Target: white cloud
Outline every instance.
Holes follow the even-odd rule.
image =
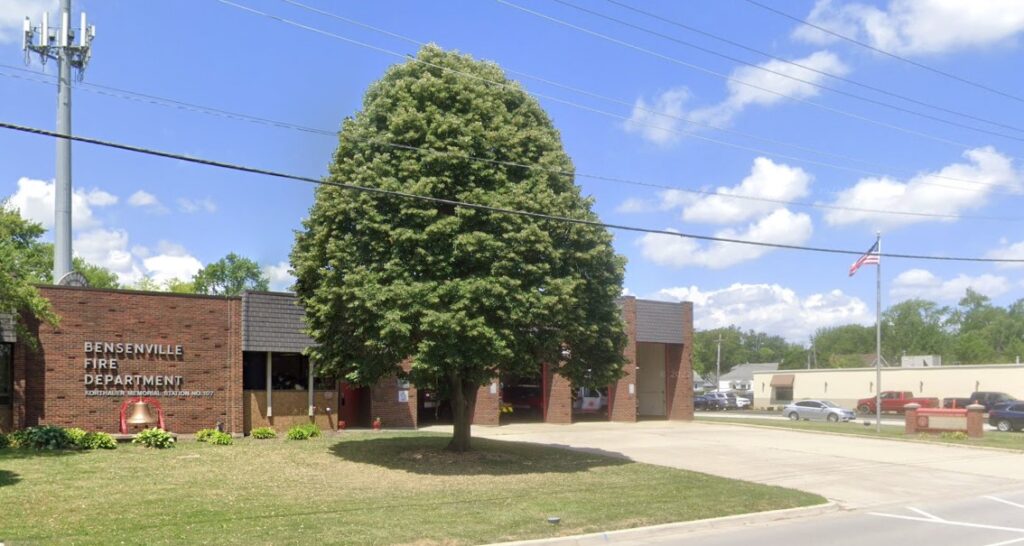
[[[58,5],[57,0],[0,0],[0,43],[13,43],[22,41],[23,31],[23,22],[26,16],[30,17],[34,25],[38,26],[41,20],[41,16],[44,11],[50,11],[52,18]]]
[[[17,181],[18,190],[10,197],[10,204],[20,211],[20,216],[41,224],[48,230],[54,227],[55,183],[23,177]],[[81,189],[74,189],[72,195],[72,217],[73,229],[83,229],[99,225],[99,221],[93,216],[93,208],[110,206],[118,203],[118,198],[110,193],[95,188],[88,191]]]
[[[121,283],[132,283],[140,279],[143,275],[142,269],[128,248],[128,233],[123,230],[97,229],[81,233],[73,242],[73,249],[75,254],[92,264],[104,267],[117,274]]]
[[[630,118],[624,122],[624,128],[629,133],[639,133],[645,140],[663,146],[676,142],[681,136],[680,127],[684,122],[679,119],[684,117],[684,111],[683,106],[689,97],[689,91],[684,87],[678,87],[661,93],[653,100],[653,104],[649,104],[644,98],[637,98]]]
[[[646,234],[638,240],[643,256],[657,264],[675,267],[700,266],[715,269],[724,268],[755,259],[771,251],[769,247],[732,243],[716,242],[704,245],[693,239],[661,234]],[[741,232],[731,228],[717,232],[715,236],[724,238],[795,245],[803,244],[809,239],[813,231],[812,222],[808,215],[801,213],[794,213],[781,207],[757,221],[750,224]]]
[[[819,51],[803,58],[790,61],[815,70],[811,71],[779,60],[772,60],[757,65],[774,73],[748,66],[739,67],[731,73],[732,80],[727,82],[729,95],[722,103],[693,111],[691,117],[698,121],[718,125],[725,125],[750,105],[768,106],[787,99],[781,95],[803,99],[818,95],[822,89],[810,84],[820,84],[826,77],[821,72],[842,76],[849,73],[849,68],[834,54],[828,51]],[[773,94],[757,88],[772,90]]]
[[[291,267],[289,262],[285,261],[281,261],[276,264],[268,264],[263,267],[263,273],[270,279],[270,290],[283,291],[289,290],[291,286],[295,283],[296,279],[289,271]]]
[[[156,196],[143,190],[138,190],[129,197],[128,204],[134,207],[143,208],[149,212],[160,213],[165,213],[170,212],[159,200]]]
[[[879,49],[902,54],[936,54],[959,49],[982,47],[1009,41],[1024,30],[1024,4],[1018,0],[891,0],[884,9],[861,3],[841,3],[830,0],[818,0],[807,18],[810,22],[838,33],[864,41]],[[834,42],[837,38],[814,28],[799,25],[792,34],[798,39],[819,45]]]
[[[190,280],[203,266],[202,262],[190,255],[178,256],[160,254],[143,259],[143,263],[147,273],[154,281],[161,284],[171,279]]]
[[[182,212],[189,213],[204,212],[211,213],[216,212],[217,208],[216,204],[210,198],[196,199],[179,198],[177,201],[179,208]]]
[[[717,193],[724,195],[736,195],[784,201],[800,198],[807,195],[812,177],[800,168],[777,164],[768,158],[758,157],[754,161],[750,174],[738,186],[717,188]],[[716,195],[700,198],[689,204],[683,210],[682,218],[687,221],[709,223],[733,223],[746,221],[770,212],[779,207],[778,203],[724,197]]]
[[[966,210],[979,208],[987,203],[989,195],[996,189],[1020,191],[1022,186],[1022,174],[1014,168],[1012,160],[989,146],[965,151],[964,156],[969,162],[951,164],[933,173],[920,174],[904,182],[887,177],[862,179],[853,186],[840,192],[833,204],[837,206],[952,215],[959,214]],[[824,216],[830,225],[844,225],[862,222],[879,229],[927,221],[953,221],[949,219],[920,216],[900,216],[858,211],[830,210]],[[978,182],[983,184],[948,179],[953,178]],[[950,178],[935,178],[936,175]]]
[[[899,274],[893,281],[890,290],[890,294],[894,299],[901,300],[918,298],[942,302],[957,301],[964,296],[968,287],[989,297],[997,297],[1006,293],[1011,289],[1011,282],[1004,277],[987,274],[972,277],[965,274],[960,274],[953,278],[945,280],[924,269],[910,269]]]
[[[1010,243],[1004,239],[1000,243],[1001,246],[986,253],[987,258],[1024,260],[1024,240],[1014,243]],[[999,267],[1008,268],[1015,268],[1024,267],[1024,263],[1007,263],[1005,264],[999,264]]]
[[[788,341],[806,343],[809,337],[817,328],[855,323],[864,324],[874,323],[874,314],[864,302],[837,289],[826,293],[815,293],[802,298],[794,290],[775,284],[751,284],[737,283],[721,289],[704,291],[695,286],[666,288],[656,293],[653,298],[671,301],[692,301],[694,305],[695,328],[708,329],[733,325],[746,329],[751,329],[785,337]]]

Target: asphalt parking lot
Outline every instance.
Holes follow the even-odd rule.
[[[1024,455],[1008,451],[977,449],[948,445],[890,441],[864,437],[829,435],[776,429],[721,425],[705,421],[693,422],[656,421],[631,424],[597,422],[566,425],[521,424],[498,427],[474,427],[474,435],[514,441],[527,441],[578,449],[591,449],[620,455],[633,460],[703,472],[716,475],[814,492],[836,502],[844,509],[853,509],[954,499],[1012,490],[1024,490]]]

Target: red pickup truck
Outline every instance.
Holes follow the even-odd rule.
[[[912,392],[908,391],[883,391],[880,396],[881,400],[881,408],[882,412],[896,412],[903,413],[905,404],[916,403],[924,408],[936,408],[941,407],[941,401],[937,398],[932,398],[914,397]],[[858,400],[857,405],[858,412],[865,414],[871,414],[876,412],[875,397]]]

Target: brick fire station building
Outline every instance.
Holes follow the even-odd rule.
[[[324,428],[336,428],[340,419],[350,427],[366,426],[377,416],[387,428],[415,428],[427,394],[394,377],[362,389],[316,377],[302,351],[313,343],[303,332],[302,311],[291,293],[250,292],[236,298],[44,285],[40,290],[61,318],[59,327],[30,323],[38,348],[16,338],[10,317],[0,317],[0,432],[44,423],[118,433],[121,407],[141,396],[161,406],[168,431],[187,433],[221,424],[230,433],[246,433],[254,427],[269,425],[281,430],[299,423],[314,421]],[[631,423],[640,418],[692,419],[692,305],[624,298],[619,299],[628,336],[625,376],[602,392],[597,417]],[[540,393],[538,418],[551,423],[571,423],[574,418],[574,390],[569,381],[546,370],[532,382]],[[480,389],[473,423],[498,426],[502,384],[498,378]]]

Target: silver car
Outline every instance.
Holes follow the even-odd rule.
[[[854,420],[856,416],[854,412],[850,410],[844,409],[829,401],[817,400],[805,400],[799,402],[793,403],[787,406],[783,409],[783,415],[793,421],[804,420],[821,420],[830,422],[849,421]]]

